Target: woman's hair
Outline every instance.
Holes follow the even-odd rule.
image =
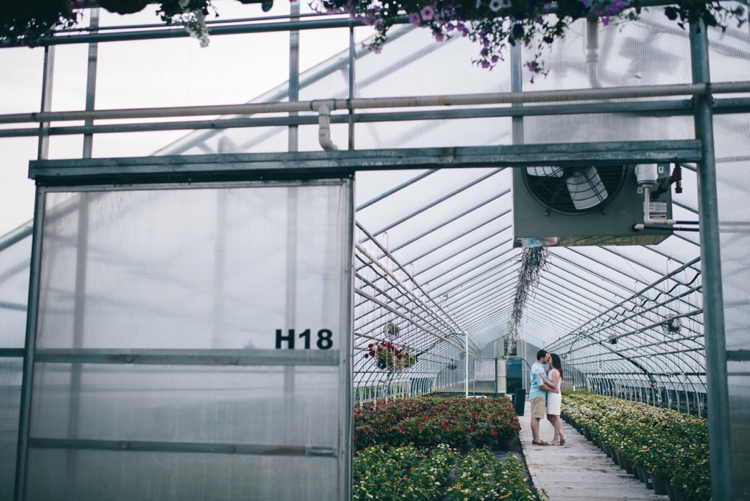
[[[560,375],[561,379],[563,375],[562,363],[561,365],[561,360],[558,354],[554,353],[551,353],[552,362],[552,366],[559,371]]]

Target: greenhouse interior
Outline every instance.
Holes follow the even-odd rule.
[[[580,16],[540,56],[533,44],[509,43],[490,69],[477,62],[482,45],[468,35],[444,37],[418,19],[394,22],[384,42],[378,42],[377,22],[293,2],[272,5],[214,1],[222,17],[206,16],[210,43],[181,25],[159,24],[152,10],[124,16],[104,10],[110,1],[82,2],[77,27],[59,28],[31,48],[0,41],[1,88],[0,135],[5,186],[0,208],[0,391],[0,500],[583,499],[750,500],[750,174],[750,28],[740,21],[711,27],[696,19],[673,21],[668,2],[651,2],[634,16]],[[562,366],[562,447],[536,447],[529,398],[539,350],[559,354]],[[583,457],[608,465],[607,474],[575,462]],[[713,2],[735,10],[746,2]]]

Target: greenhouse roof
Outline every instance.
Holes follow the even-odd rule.
[[[480,357],[481,348],[510,333],[523,249],[514,247],[513,228],[512,170],[502,167],[360,172],[356,179],[355,385],[366,385],[382,376],[368,361],[368,345],[380,340],[412,348],[421,360],[395,378],[433,377],[461,357],[467,334],[472,357]],[[521,340],[562,353],[568,364],[586,374],[622,380],[672,384],[690,382],[698,392],[706,388],[699,234],[678,232],[656,245],[551,247],[537,285],[532,287],[518,327]],[[545,57],[550,74],[536,77],[532,90],[581,89],[593,84],[608,87],[691,82],[689,34],[668,24],[661,13],[645,13],[638,22],[604,28],[597,82],[587,70],[582,24]],[[475,46],[460,37],[436,44],[426,30],[405,26],[396,29],[381,55],[362,48],[357,51],[355,97],[485,93],[511,90],[509,61],[489,73],[469,64]],[[398,112],[359,116],[354,139],[357,150],[510,144],[513,140],[513,120],[506,111],[477,117],[479,106],[449,112],[397,117]],[[524,144],[692,139],[694,133],[691,112],[651,112],[640,113],[599,113],[524,116]],[[287,151],[287,125],[271,127],[244,127],[194,132],[158,150],[157,155]],[[300,75],[299,100],[347,98],[347,50]],[[747,77],[739,61],[748,62],[748,33],[730,27],[725,33],[710,32],[713,81],[734,81]],[[747,116],[716,113],[717,162],[722,165],[748,161]],[[30,230],[5,236],[0,259],[5,290],[14,279],[16,291],[25,288]],[[698,203],[695,165],[685,164],[682,192],[673,194],[675,220],[696,220]],[[729,202],[746,197],[747,187],[720,176],[719,190]],[[317,125],[299,125],[299,150],[317,150]],[[289,97],[289,86],[285,83],[252,101],[280,101]],[[332,127],[334,141],[343,147],[347,124],[336,122]],[[21,312],[23,300],[9,298],[3,304],[7,311]],[[398,327],[398,336],[388,333],[390,323]],[[670,330],[674,318],[679,318],[679,329]],[[730,267],[735,257],[724,255]]]

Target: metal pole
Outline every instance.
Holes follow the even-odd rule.
[[[289,95],[288,100],[290,103],[299,100],[299,30],[290,30],[290,37],[289,60]],[[290,125],[288,129],[288,152],[294,152],[298,151],[298,125]],[[299,22],[300,6],[299,1],[292,0],[291,5],[291,15],[290,22],[294,23]],[[295,117],[299,114],[293,111],[289,113],[289,117]]]
[[[713,127],[712,98],[710,92],[705,95],[695,95],[695,136],[702,141],[702,159],[697,172],[701,253],[703,276],[704,319],[708,408],[709,448],[713,500],[720,501],[733,499],[732,447],[729,410],[724,313],[720,248],[719,220]],[[710,77],[707,27],[700,21],[690,25],[690,37],[693,83],[706,83],[710,91]]]
[[[750,81],[716,83],[708,86],[704,84],[685,84],[589,89],[573,89],[549,91],[507,92],[496,93],[368,98],[355,98],[350,101],[352,109],[374,109],[463,106],[523,103],[546,103],[617,99],[641,99],[659,97],[750,92]],[[89,111],[66,111],[50,113],[21,113],[0,115],[0,123],[5,124],[50,122],[48,121],[112,120],[219,115],[247,115],[273,113],[308,112],[315,111],[324,104],[332,111],[345,109],[347,104],[338,99],[329,99],[298,101],[290,96],[289,102],[267,102],[224,105],[97,110]],[[422,120],[435,117],[432,115],[419,115],[410,118]]]
[[[28,456],[28,444],[30,428],[30,414],[33,383],[34,361],[37,327],[38,302],[39,296],[44,207],[44,192],[37,187],[35,206],[34,227],[30,268],[30,275],[25,345],[25,350],[19,419],[18,444],[16,462],[15,493],[14,501],[23,501],[25,496]]]
[[[44,55],[43,72],[41,111],[42,113],[50,111],[52,98],[54,70],[55,46],[46,46]],[[47,159],[49,152],[49,122],[41,122],[39,130],[38,151],[38,159]]]
[[[98,43],[94,42],[89,44],[87,77],[86,98],[85,109],[88,111],[95,109],[95,97],[97,73],[98,47]],[[89,134],[85,134],[83,140],[83,158],[91,158],[93,145],[93,133]],[[94,33],[98,32],[99,22],[99,8],[93,8],[90,12],[90,32]],[[93,120],[85,120],[85,126],[93,126]]]
[[[468,337],[468,333],[465,333],[465,398],[468,398],[469,394],[469,354]]]
[[[521,93],[523,90],[522,55],[522,49],[521,45],[517,43],[511,47],[511,91]],[[524,121],[523,116],[512,117],[512,144],[524,144]],[[513,103],[511,107],[518,107],[523,106],[523,103]]]
[[[354,150],[355,140],[354,115],[354,111],[349,104],[354,97],[355,91],[354,87],[355,83],[355,70],[354,66],[356,58],[355,44],[354,39],[354,25],[351,25],[349,29],[349,42],[348,81],[349,91],[348,95],[349,101],[347,105],[349,109],[348,134],[348,150]]]

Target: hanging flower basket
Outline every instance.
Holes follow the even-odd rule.
[[[508,45],[520,44],[532,50],[532,58],[525,63],[532,73],[544,72],[541,58],[543,50],[564,37],[570,24],[581,18],[601,19],[605,26],[613,19],[636,20],[643,7],[643,0],[365,0],[313,0],[312,7],[331,13],[346,13],[371,25],[378,31],[372,46],[377,53],[385,42],[389,28],[405,21],[430,29],[436,40],[442,41],[455,36],[467,37],[480,45],[479,57],[472,61],[484,68],[492,69],[504,56]],[[0,41],[16,45],[34,45],[58,28],[73,28],[82,16],[75,9],[87,5],[87,0],[30,0],[12,2],[2,10],[4,19],[0,24]],[[661,7],[668,19],[684,29],[687,24],[701,20],[708,26],[725,27],[731,19],[741,26],[747,19],[743,6],[712,0],[680,0],[676,5]],[[208,31],[204,18],[212,11],[218,16],[211,0],[157,0],[157,15],[167,24],[183,25],[204,47],[208,45]],[[102,0],[99,5],[112,12],[124,14],[141,11],[152,0]],[[262,3],[264,12],[272,8],[273,0],[236,0],[242,3]]]
[[[406,19],[412,24],[430,29],[435,39],[441,41],[457,36],[466,37],[480,45],[479,57],[472,61],[484,68],[491,69],[504,58],[507,47],[520,44],[532,50],[532,58],[524,63],[531,73],[540,73],[544,71],[541,59],[543,51],[565,35],[569,26],[578,19],[601,20],[606,27],[612,20],[636,20],[642,9],[642,0],[391,0],[319,0],[318,10],[336,13],[347,12],[353,17],[362,19],[378,31],[372,48],[378,52],[386,40],[387,30]],[[685,30],[687,23],[702,20],[709,26],[725,26],[732,17],[741,25],[746,19],[744,7],[723,4],[716,0],[682,0],[676,5],[663,8],[666,16]]]
[[[418,360],[416,355],[414,355],[410,347],[406,346],[399,347],[389,342],[368,343],[369,352],[363,356],[366,358],[372,358],[377,368],[391,372],[403,370],[416,364]]]

